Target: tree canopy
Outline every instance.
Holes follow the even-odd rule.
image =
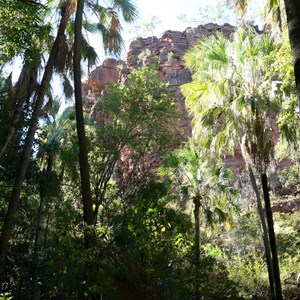
[[[135,21],[138,14],[135,4],[132,0],[93,1],[75,0],[56,1],[19,0],[0,1],[0,299],[129,299],[299,299],[299,179],[299,150],[298,17],[298,1],[267,1],[264,13],[268,25],[261,30],[246,21],[245,14],[252,1],[223,1],[218,8],[231,8],[239,14],[240,24],[227,34],[222,26],[212,25],[200,27],[203,36],[189,29],[175,40],[170,32],[161,39],[138,39],[133,45],[127,62],[119,61],[109,72],[116,74],[116,82],[101,81],[98,53],[89,40],[97,35],[102,47],[109,56],[120,54],[123,43],[122,25]],[[153,18],[147,29],[152,31],[158,20]],[[191,81],[179,87],[178,73],[183,81]],[[146,24],[136,23],[135,30],[139,31]],[[21,60],[19,75],[13,68]],[[183,37],[190,46],[187,51]],[[213,17],[208,9],[207,18]]]

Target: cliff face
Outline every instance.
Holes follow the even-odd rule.
[[[191,73],[185,66],[183,59],[183,55],[190,47],[194,45],[203,37],[211,35],[217,32],[221,32],[228,38],[234,30],[234,27],[228,24],[220,25],[210,23],[205,25],[201,25],[195,28],[188,28],[183,32],[167,30],[161,38],[153,37],[143,38],[139,38],[131,43],[129,49],[127,56],[127,68],[134,68],[139,63],[141,54],[146,51],[151,55],[158,57],[159,70],[163,78],[173,86],[177,87],[183,84],[191,81]]]
[[[191,81],[191,73],[185,66],[183,59],[183,55],[190,47],[194,45],[203,37],[211,35],[217,32],[221,32],[228,38],[234,30],[234,27],[228,24],[220,25],[210,23],[205,25],[201,25],[195,28],[187,28],[184,32],[170,30],[165,32],[161,38],[154,37],[138,38],[131,43],[127,54],[127,58],[125,62],[113,59],[106,59],[101,66],[98,67],[90,73],[89,81],[96,82],[100,84],[105,84],[109,82],[116,82],[129,72],[140,64],[142,59],[146,60],[151,56],[156,56],[159,64],[159,70],[163,78],[173,86],[177,87],[183,84]]]
[[[187,28],[184,32],[167,30],[160,38],[155,37],[139,38],[135,40],[130,44],[126,61],[122,61],[113,59],[106,59],[103,64],[90,73],[88,82],[83,87],[83,91],[85,95],[94,91],[95,88],[102,86],[110,82],[116,82],[120,80],[134,68],[138,67],[143,61],[147,61],[151,57],[156,57],[158,61],[158,69],[162,78],[175,88],[178,98],[178,105],[183,114],[183,118],[181,124],[187,135],[191,134],[190,118],[187,113],[184,100],[180,92],[179,87],[183,84],[190,82],[192,78],[190,70],[186,68],[183,60],[183,56],[185,52],[202,38],[216,33],[221,31],[227,38],[231,35],[235,28],[229,24],[219,25],[211,23],[205,25],[201,25],[195,28]]]
[[[83,91],[84,95],[91,95],[90,99],[96,100],[97,87],[104,86],[108,83],[122,81],[131,70],[138,67],[143,61],[147,61],[152,57],[156,57],[158,61],[158,69],[163,79],[173,86],[177,93],[178,97],[178,105],[184,115],[181,124],[187,135],[191,134],[190,116],[187,113],[184,100],[179,88],[182,84],[189,83],[192,79],[192,75],[189,69],[185,67],[183,56],[186,51],[198,42],[201,38],[209,36],[217,32],[221,32],[225,37],[229,38],[236,28],[228,24],[220,25],[210,23],[205,25],[201,25],[195,28],[187,28],[184,32],[167,30],[160,38],[155,37],[139,38],[135,40],[130,44],[126,61],[111,59],[106,59],[101,66],[92,71],[87,82],[83,87]],[[245,164],[240,149],[237,148],[233,157],[228,157],[224,158],[225,165],[231,168],[238,174],[243,171]],[[274,143],[278,141],[279,131],[276,122],[276,117],[274,113],[270,113],[271,124],[274,132]],[[291,162],[288,159],[278,162],[277,169],[288,166]],[[270,178],[270,185],[273,183],[275,189],[281,185]]]

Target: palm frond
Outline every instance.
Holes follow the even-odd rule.
[[[138,15],[138,12],[136,7],[133,2],[134,1],[128,0],[113,0],[113,8],[116,9],[121,12],[124,19],[127,23],[133,22],[137,19]]]
[[[88,62],[88,68],[92,67],[92,66],[96,65],[97,59],[98,61],[98,56],[96,51],[94,47],[91,46],[88,42],[84,36],[82,39],[82,49],[81,47],[82,54],[82,58]]]
[[[102,24],[99,23],[98,25],[98,29],[99,29],[102,35],[102,38],[104,49],[107,53],[110,53],[119,54],[123,48],[124,42],[122,38],[121,33],[118,31],[113,31],[108,28]]]
[[[241,17],[243,17],[245,14],[247,10],[249,4],[249,0],[227,0],[227,4],[233,9],[235,13]]]
[[[84,30],[86,30],[88,32],[92,33],[96,33],[97,31],[97,25],[96,23],[92,23],[87,20],[85,20],[82,25]]]
[[[73,91],[74,93],[73,87],[70,80],[66,74],[64,73],[61,74],[61,75],[63,91],[66,98],[67,99],[71,99],[73,96]]]

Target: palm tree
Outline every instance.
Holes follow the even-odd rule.
[[[77,0],[77,5],[74,29],[74,50],[73,63],[74,83],[75,105],[76,119],[79,153],[79,160],[81,184],[81,190],[84,214],[84,222],[87,227],[85,231],[85,244],[87,249],[88,249],[95,245],[95,234],[92,228],[94,221],[93,202],[90,183],[90,174],[86,141],[85,128],[83,114],[82,94],[81,85],[81,55],[82,33],[82,24],[84,5],[85,0]],[[117,16],[114,11],[111,11],[111,22],[113,35],[106,37],[107,32],[103,31],[104,37],[107,38],[108,46],[109,51],[118,53],[120,50],[121,37],[119,36],[120,24]],[[118,8],[123,8],[123,14],[125,21],[133,21],[135,14],[134,6],[131,5],[130,1],[113,1]],[[103,11],[102,7],[98,7],[98,2],[92,6],[95,9],[101,9],[101,14]],[[99,25],[105,25],[103,23]]]
[[[230,176],[230,172],[222,167],[211,167],[214,165],[210,158],[207,150],[198,151],[192,140],[182,148],[174,152],[171,156],[166,159],[166,166],[160,169],[160,174],[168,177],[174,179],[174,187],[177,192],[182,195],[185,201],[192,201],[194,207],[193,211],[194,221],[194,230],[195,234],[194,239],[195,250],[194,255],[195,279],[194,288],[194,299],[201,300],[200,290],[201,278],[200,269],[201,271],[200,260],[200,214],[203,215],[206,222],[210,227],[214,228],[217,223],[226,223],[229,227],[232,222],[232,214],[238,210],[231,199],[238,194],[236,190],[228,186],[228,180]]]
[[[23,107],[24,103],[29,103],[37,87],[37,79],[38,69],[40,65],[40,60],[36,57],[34,61],[28,62],[25,61],[20,74],[17,82],[12,89],[11,93],[9,97],[7,97],[6,109],[6,113],[8,117],[9,121],[8,120],[9,125],[7,129],[3,134],[3,138],[0,147],[0,159],[5,152],[15,132],[17,125],[20,120],[23,111]]]
[[[93,203],[90,180],[90,171],[88,157],[84,120],[83,113],[82,92],[81,87],[82,83],[81,78],[81,63],[82,41],[82,23],[85,0],[77,0],[77,5],[74,28],[74,49],[73,62],[74,84],[75,106],[76,121],[79,152],[79,164],[81,183],[81,191],[83,206],[85,229],[85,245],[86,249],[92,248],[96,243],[94,228],[93,230],[94,220]],[[108,50],[111,52],[121,52],[120,44],[122,40],[119,34],[120,28],[120,24],[116,13],[111,10],[111,15],[112,35],[107,36],[103,26],[103,35],[108,44]],[[113,1],[118,8],[123,8],[123,16],[126,21],[133,21],[135,16],[135,8],[131,5],[130,1]],[[85,279],[93,272],[94,266],[87,262],[85,265]],[[98,3],[93,7],[99,10]]]
[[[56,58],[59,52],[61,40],[64,39],[65,28],[66,28],[71,12],[71,5],[69,3],[63,12],[55,40],[51,49],[47,63],[44,70],[43,77],[35,97],[33,112],[30,120],[30,124],[28,129],[22,154],[19,165],[8,208],[2,229],[0,240],[0,277],[2,274],[8,246],[14,222],[14,220],[17,210],[21,190],[31,153],[33,143],[44,101],[44,97],[51,79]]]
[[[66,136],[69,124],[71,119],[70,118],[73,113],[73,108],[71,107],[66,108],[60,116],[58,116],[59,103],[55,101],[49,116],[44,120],[45,123],[41,130],[46,133],[44,137],[40,142],[39,148],[37,154],[37,158],[40,160],[41,168],[39,179],[39,193],[40,201],[38,211],[37,221],[35,234],[33,256],[33,263],[32,286],[33,290],[32,295],[32,299],[40,299],[41,285],[40,281],[41,269],[40,256],[42,244],[42,232],[43,228],[44,212],[47,200],[49,197],[49,186],[51,186],[51,181],[53,181],[53,170],[55,166],[55,162],[61,148],[61,144]]]
[[[300,5],[299,1],[295,0],[284,0],[286,16],[291,48],[292,50],[294,62],[294,68],[296,88],[296,93],[298,100],[298,107],[300,107],[300,49]],[[273,19],[278,26],[281,32],[283,26],[281,6],[281,0],[266,0],[265,12],[271,13]],[[249,0],[227,0],[228,5],[229,5],[233,8],[235,12],[242,16],[244,15],[247,9],[249,4]]]
[[[232,41],[226,40],[222,35],[205,39],[185,56],[187,66],[194,70],[193,82],[183,86],[182,90],[187,99],[187,105],[193,116],[194,128],[194,135],[207,147],[211,147],[217,156],[228,154],[229,149],[233,150],[236,145],[240,145],[246,162],[251,173],[250,167],[256,169],[261,176],[262,186],[266,185],[266,172],[273,155],[272,129],[269,122],[269,112],[276,107],[270,94],[272,81],[263,80],[266,67],[263,60],[265,56],[274,50],[274,46],[268,35],[258,35],[251,29],[240,29],[233,35]],[[269,225],[265,226],[264,212],[260,211],[261,220],[265,244],[266,257],[268,265],[271,295],[276,294],[276,299],[282,299],[281,287],[272,215],[268,195],[264,194],[265,206],[267,213],[266,219]],[[257,197],[258,209],[262,208],[259,197]],[[267,253],[270,247],[272,253]]]
[[[81,34],[82,26],[82,18],[84,6],[84,0],[78,0],[75,20],[74,37],[74,49],[73,64],[74,82],[75,104],[76,121],[79,151],[79,160],[81,183],[81,191],[83,204],[84,218],[84,222],[87,227],[85,231],[85,241],[87,250],[88,249],[95,245],[95,236],[91,228],[94,223],[93,206],[92,196],[90,184],[90,176],[85,132],[83,114],[82,96],[81,85],[81,50],[82,32]]]
[[[41,82],[35,95],[33,112],[30,120],[30,124],[27,132],[23,151],[10,200],[0,239],[0,277],[4,268],[4,263],[9,242],[17,209],[21,190],[30,156],[35,134],[42,109],[45,95],[49,86],[50,81],[52,77],[53,70],[59,66],[58,61],[66,62],[67,51],[58,51],[65,47],[66,43],[65,38],[65,31],[73,11],[76,5],[76,0],[60,1],[60,7],[61,17],[56,36],[51,49]],[[120,1],[114,0],[110,8],[99,5],[98,1],[88,1],[89,9],[99,17],[100,21],[98,27],[102,34],[104,47],[110,51],[116,49],[121,50],[121,38],[120,33],[121,27],[117,12],[121,10],[125,21],[129,21],[134,19],[136,15],[136,11],[134,5],[129,1]],[[61,58],[63,54],[64,59]]]

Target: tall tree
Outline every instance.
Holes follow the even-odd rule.
[[[32,146],[43,104],[45,94],[49,86],[54,68],[59,69],[59,62],[66,62],[66,51],[59,51],[66,46],[65,37],[65,30],[76,3],[74,0],[60,1],[61,18],[57,33],[46,64],[41,82],[35,96],[34,103],[34,107],[29,126],[22,156],[20,160],[19,169],[17,173],[16,178],[4,224],[2,230],[2,234],[0,240],[0,274],[2,273],[8,245],[12,230],[13,224],[17,209],[22,185],[30,157]],[[121,50],[121,39],[120,32],[121,28],[120,21],[118,17],[117,11],[121,10],[125,21],[133,21],[137,14],[134,5],[129,1],[113,1],[112,6],[107,8],[101,5],[97,2],[88,2],[89,6],[92,10],[99,17],[100,21],[97,25],[102,35],[104,48],[112,52],[117,52]],[[64,59],[61,58],[63,54]]]
[[[85,127],[83,113],[82,92],[81,87],[82,83],[81,78],[81,63],[82,41],[82,23],[85,0],[77,0],[77,5],[74,29],[74,49],[73,62],[74,84],[75,106],[76,121],[78,141],[79,151],[79,163],[81,183],[81,193],[83,206],[85,229],[85,246],[87,250],[95,246],[96,241],[95,232],[93,227],[94,223],[94,218],[93,203],[90,180],[90,170],[88,158],[88,154],[86,140]],[[118,36],[114,40],[112,37],[107,39],[109,47],[107,48],[112,52],[119,52],[120,50],[121,36],[119,36],[120,25],[118,21],[117,16],[112,10],[112,32]],[[92,272],[91,264],[88,261],[85,266],[85,277],[87,278]],[[132,7],[131,16],[126,16],[125,10],[122,11],[126,21],[131,21],[134,14],[134,7]],[[125,5],[132,4],[128,1],[121,3],[114,1],[114,4],[121,7]]]
[[[86,226],[85,235],[85,241],[87,250],[95,244],[95,236],[92,227],[94,223],[93,204],[90,183],[90,178],[88,158],[83,113],[81,82],[81,62],[82,22],[82,18],[84,6],[84,0],[78,0],[75,19],[74,36],[74,51],[73,62],[74,84],[75,106],[76,119],[79,153],[79,160],[81,183],[81,191],[83,204],[84,216],[84,221]]]
[[[0,159],[5,152],[14,134],[23,112],[23,107],[25,103],[29,103],[37,87],[37,79],[38,69],[40,65],[40,55],[37,55],[34,61],[29,62],[25,61],[18,79],[17,83],[12,87],[11,91],[8,95],[5,107],[6,114],[8,126],[4,131],[2,141],[0,147]]]
[[[294,62],[294,69],[296,88],[296,93],[298,100],[298,107],[300,107],[300,5],[299,1],[295,0],[284,0],[287,22],[288,30],[290,41]],[[281,32],[283,26],[282,13],[280,8],[282,1],[280,0],[267,0],[266,3],[265,11],[271,13],[272,17],[275,22],[279,27]],[[244,15],[249,5],[250,0],[226,0],[228,4],[233,8],[235,12],[242,16]]]
[[[10,199],[8,208],[2,229],[0,241],[0,276],[2,275],[4,268],[4,264],[9,243],[17,210],[22,186],[31,154],[32,146],[34,140],[39,118],[40,116],[44,101],[45,94],[52,76],[54,65],[59,52],[61,42],[64,38],[65,29],[67,25],[71,12],[71,4],[70,1],[62,12],[60,23],[57,32],[56,38],[51,49],[47,63],[44,70],[43,77],[36,95],[34,103],[34,107],[26,137],[22,155],[20,159],[19,165]]]
[[[45,215],[45,207],[49,204],[50,200],[54,195],[57,196],[58,178],[57,174],[54,170],[57,157],[61,149],[61,144],[66,136],[67,130],[71,131],[69,125],[70,121],[70,117],[73,113],[73,108],[70,107],[66,108],[62,114],[58,116],[59,103],[56,101],[49,115],[44,121],[44,125],[41,130],[43,137],[39,142],[39,148],[37,154],[37,159],[40,161],[41,169],[38,175],[39,177],[38,185],[39,195],[39,203],[34,242],[33,256],[32,291],[32,299],[37,300],[41,298],[41,292],[43,281],[41,277],[42,273],[41,257],[42,251],[42,237]]]
[[[200,254],[201,250],[200,245],[200,224],[205,222],[213,228],[219,223],[226,223],[229,227],[231,226],[233,213],[237,212],[237,208],[232,199],[237,195],[237,191],[229,185],[230,172],[221,166],[213,168],[211,166],[215,164],[206,149],[199,150],[191,139],[183,148],[176,151],[170,155],[166,155],[166,162],[164,167],[159,169],[161,174],[170,178],[174,181],[174,189],[183,199],[183,201],[191,201],[193,204],[194,228],[194,265],[195,269],[194,292],[194,299],[199,300],[202,298],[201,291],[201,284],[202,280],[201,275]],[[201,222],[201,217],[203,217],[204,222]]]
[[[183,138],[178,128],[179,112],[175,105],[176,101],[175,94],[168,85],[161,80],[155,63],[132,71],[126,78],[126,84],[122,83],[112,84],[105,87],[105,92],[101,94],[91,109],[91,113],[94,124],[95,134],[92,141],[95,146],[90,156],[93,188],[95,192],[95,213],[96,219],[100,205],[105,205],[107,197],[114,198],[120,197],[125,199],[130,198],[139,190],[140,186],[146,184],[157,166],[159,158],[167,151],[176,148]],[[113,177],[117,182],[116,195],[113,197],[108,188]]]
[[[263,80],[266,68],[264,57],[274,50],[274,45],[268,35],[259,35],[251,29],[239,29],[234,35],[232,41],[227,40],[221,35],[203,40],[200,44],[186,55],[187,65],[195,71],[192,83],[183,86],[183,91],[187,98],[189,108],[194,115],[195,134],[200,140],[204,135],[209,138],[201,140],[208,147],[213,147],[217,154],[224,153],[224,147],[233,149],[234,142],[240,144],[246,161],[260,173],[263,187],[265,184],[266,172],[272,157],[273,150],[272,130],[269,120],[270,111],[276,108],[274,98],[270,93],[272,86],[272,80]],[[271,294],[276,294],[276,299],[282,299],[281,286],[272,216],[268,195],[264,194],[265,206],[268,211],[267,217],[268,227],[262,226],[264,231],[267,227],[268,231],[263,233],[270,244],[271,253],[267,255],[267,262],[269,266],[269,270],[273,269],[274,275],[274,286],[277,293],[273,293],[273,283],[269,282]],[[268,257],[272,257],[272,262],[268,261]],[[259,214],[264,217],[264,212]],[[262,225],[265,219],[261,219]]]
[[[294,62],[294,70],[296,86],[296,92],[298,100],[298,108],[300,108],[300,2],[296,0],[284,0],[287,19],[288,30],[289,34],[290,41]],[[298,118],[300,118],[299,113],[298,114]]]

